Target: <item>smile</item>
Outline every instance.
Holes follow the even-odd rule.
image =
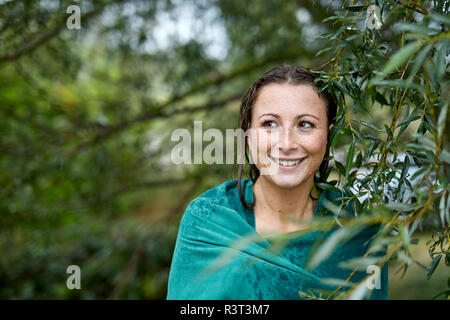
[[[305,158],[295,159],[277,159],[271,158],[274,162],[278,163],[280,167],[285,168],[295,168],[299,166],[300,164],[304,162],[304,160],[308,157],[303,157]]]

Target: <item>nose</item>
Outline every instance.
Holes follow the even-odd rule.
[[[279,150],[284,153],[288,153],[294,151],[298,148],[298,143],[296,135],[294,131],[288,128],[287,128],[283,130],[280,130],[279,145]]]

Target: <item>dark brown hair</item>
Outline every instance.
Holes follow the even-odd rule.
[[[327,126],[335,122],[337,107],[335,102],[332,97],[325,88],[319,93],[319,88],[323,85],[322,81],[315,81],[318,76],[308,69],[300,66],[293,66],[285,64],[274,67],[265,73],[258,79],[254,82],[246,92],[242,99],[240,110],[240,128],[245,131],[250,128],[251,117],[252,113],[252,108],[262,87],[268,84],[274,83],[279,84],[290,84],[294,85],[309,84],[317,91],[320,97],[326,103],[327,118],[328,122]],[[324,182],[326,178],[328,163],[330,137],[330,133],[328,129],[326,152],[324,158],[319,168],[319,179],[314,175],[314,182]],[[247,139],[245,139],[244,144],[245,160],[249,163],[248,172],[249,178],[255,183],[260,174],[255,164],[250,164],[247,145]],[[253,208],[254,204],[248,205],[243,196],[241,183],[243,166],[241,162],[238,169],[238,178],[237,185],[240,199],[244,207],[249,210]],[[310,198],[316,199],[310,194]]]

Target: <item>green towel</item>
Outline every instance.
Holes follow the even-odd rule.
[[[312,292],[316,296],[323,292],[332,292],[337,288],[337,284],[324,283],[321,279],[329,278],[345,280],[351,273],[352,269],[342,269],[338,267],[339,262],[363,256],[367,249],[367,242],[374,232],[365,230],[338,248],[326,259],[311,271],[306,270],[309,252],[319,237],[327,237],[333,231],[316,231],[291,239],[282,251],[274,251],[271,241],[260,236],[255,230],[254,211],[245,209],[240,202],[236,180],[231,180],[211,189],[192,201],[186,210],[181,220],[170,270],[167,299],[196,300],[208,299],[221,300],[251,300],[255,299],[266,300],[289,300],[302,298],[299,292]],[[388,286],[387,279],[387,264],[381,270],[381,285],[379,289],[369,289],[371,299],[387,299]],[[340,194],[325,190],[321,194],[312,219],[316,219],[317,212],[325,212],[323,204],[325,198],[330,201],[337,198]],[[246,178],[242,183],[243,191],[247,203],[253,203],[253,182]],[[251,235],[255,239],[243,247],[238,249],[231,247],[232,243]],[[352,277],[352,281],[356,281],[368,275],[365,271],[359,271]],[[227,263],[217,264],[225,258]]]

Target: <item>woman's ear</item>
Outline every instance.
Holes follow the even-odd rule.
[[[330,123],[329,130],[331,130],[334,125],[335,124],[331,124]]]

